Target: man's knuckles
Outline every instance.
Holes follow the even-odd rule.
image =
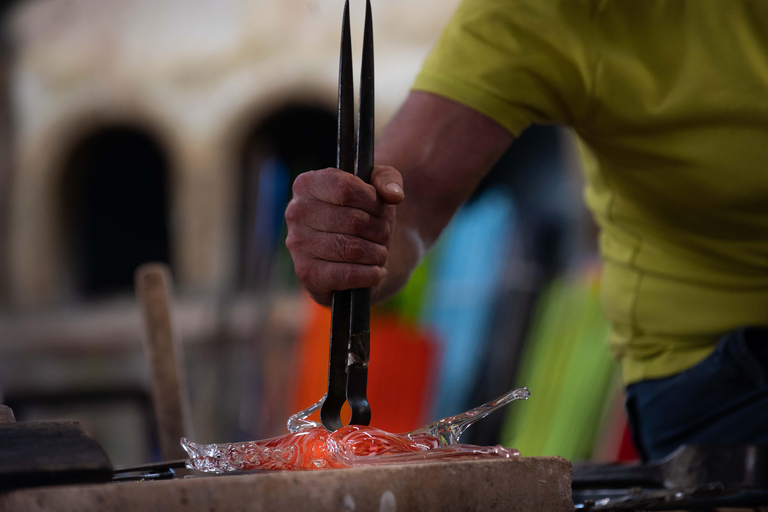
[[[384,273],[380,267],[372,265],[363,265],[341,264],[335,266],[334,270],[339,274],[334,276],[335,280],[340,283],[343,289],[370,287],[374,286],[379,283]]]
[[[340,228],[341,233],[357,236],[378,243],[385,243],[388,239],[390,230],[388,222],[382,218],[373,216],[366,212],[358,209],[346,208],[338,212],[337,224]]]
[[[318,255],[319,256],[325,256],[331,260],[368,265],[384,265],[387,257],[387,250],[385,246],[368,241],[358,237],[346,235],[335,235],[331,240],[330,254]]]
[[[310,293],[319,298],[325,299],[326,295],[331,291],[374,286],[380,282],[384,274],[383,268],[373,265],[364,265],[330,262],[319,260],[310,260],[297,266],[296,271],[298,277]]]
[[[294,258],[294,270],[301,283],[302,283],[311,291],[317,293],[323,291],[312,284],[316,278],[316,270],[312,264],[306,259],[298,258]]]
[[[311,216],[312,212],[308,206],[307,202],[299,197],[295,196],[288,204],[285,211],[285,219],[289,227],[293,224],[301,223]]]
[[[298,175],[295,179],[292,186],[292,192],[294,197],[300,197],[309,194],[309,190],[312,185],[316,180],[316,171],[308,171]]]

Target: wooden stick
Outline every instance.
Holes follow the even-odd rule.
[[[141,307],[146,328],[145,351],[151,375],[153,407],[156,421],[161,454],[164,460],[186,458],[186,454],[180,445],[180,437],[189,437],[189,409],[188,398],[181,346],[178,336],[174,336],[172,321],[172,280],[170,270],[164,263],[147,263],[138,268],[135,273],[136,294]]]

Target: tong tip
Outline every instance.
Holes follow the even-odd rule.
[[[346,0],[343,18],[340,54],[338,102],[337,153],[336,167],[350,173],[354,171],[355,146],[354,133],[354,98],[352,68],[351,40],[349,27],[350,23],[349,8],[349,0]]]

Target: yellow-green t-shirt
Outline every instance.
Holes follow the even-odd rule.
[[[667,376],[690,367],[711,353],[721,333],[746,325],[768,325],[768,0],[464,0],[423,66],[414,88],[452,98],[491,117],[516,136],[531,123],[559,123],[571,126],[578,136],[587,180],[585,198],[600,227],[600,246],[604,261],[602,294],[605,312],[613,327],[609,344],[620,361],[626,383]]]

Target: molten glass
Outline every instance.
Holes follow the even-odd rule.
[[[518,450],[498,446],[488,447],[460,444],[458,440],[467,427],[501,407],[515,400],[529,398],[530,392],[525,388],[517,388],[493,401],[459,415],[437,421],[410,433],[393,434],[369,426],[349,425],[330,433],[318,423],[305,419],[321,407],[324,398],[311,407],[292,416],[288,422],[289,434],[269,439],[241,443],[200,445],[183,438],[180,442],[190,456],[187,468],[216,473],[245,470],[307,470],[340,468],[370,465],[400,464],[462,459],[507,458],[519,456]]]

